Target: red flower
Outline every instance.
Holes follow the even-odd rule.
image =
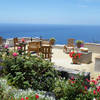
[[[97,91],[93,90],[93,94],[96,94],[96,92]]]
[[[22,42],[25,42],[24,38],[22,38]]]
[[[73,57],[76,58],[76,55]]]
[[[90,81],[93,82],[96,86],[98,83],[98,82],[94,80]]]
[[[21,98],[21,100],[24,100],[24,98]]]
[[[39,97],[38,93],[37,95],[36,93],[35,98],[38,99]]]
[[[72,59],[72,53],[71,53],[69,55]]]
[[[72,84],[76,83],[74,82],[76,81],[71,81]]]
[[[27,97],[24,99],[28,100],[30,98]]]
[[[86,81],[89,82],[91,81],[86,78]]]
[[[97,92],[100,92],[100,86],[97,86],[99,87],[95,87],[97,88]]]
[[[87,90],[87,86],[83,87],[86,89],[84,90]]]

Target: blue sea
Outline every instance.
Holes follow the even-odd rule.
[[[6,39],[6,38],[21,37],[40,37],[40,36],[44,39],[48,39],[52,37],[56,38],[56,44],[65,44],[67,43],[67,39],[70,38],[74,38],[76,40],[82,40],[86,42],[91,42],[100,43],[100,26],[86,25],[44,25],[40,24],[42,25],[34,24],[0,24],[0,36],[1,36]]]

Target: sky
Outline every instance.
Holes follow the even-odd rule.
[[[0,0],[0,23],[11,23],[34,24],[59,24],[76,25],[100,25],[100,0]]]

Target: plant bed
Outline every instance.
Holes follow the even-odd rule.
[[[7,83],[7,79],[5,78],[0,78],[0,100],[55,100],[55,98],[49,95],[46,95],[48,94],[44,91],[35,91],[29,88],[27,90],[19,89],[13,87],[8,85]]]
[[[99,100],[100,96],[100,75],[95,81],[94,79],[90,80],[90,73],[83,73],[79,74],[80,72],[81,71],[69,69],[65,69],[61,67],[58,70],[54,65],[54,64],[49,61],[45,60],[40,57],[30,55],[21,55],[15,52],[13,53],[9,53],[9,55],[8,56],[6,52],[2,58],[3,58],[3,64],[2,62],[3,68],[3,72],[5,75],[7,79],[7,81],[0,81],[1,90],[0,97],[1,95],[1,100],[11,100],[13,97],[13,100],[27,100],[25,99],[34,100],[54,100],[55,97],[56,99],[57,100],[93,100],[94,98],[98,100]],[[39,93],[38,92],[38,90],[42,92],[44,96],[43,98],[39,98],[41,97]],[[6,85],[3,84],[5,83],[9,85],[9,87]],[[32,90],[33,90],[31,93],[29,92]],[[45,93],[41,91],[46,91]],[[17,92],[18,89],[18,94],[16,94]],[[36,93],[33,92],[37,91]],[[22,94],[25,93],[24,95]],[[50,98],[53,97],[52,99]],[[28,92],[25,92],[26,91]],[[8,98],[5,98],[6,97]],[[46,98],[47,97],[49,98]]]

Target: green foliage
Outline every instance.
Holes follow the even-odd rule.
[[[83,75],[78,75],[76,79],[72,78],[67,81],[64,79],[60,79],[56,81],[54,90],[53,91],[55,94],[57,99],[60,100],[93,100],[93,98],[99,98],[100,97],[100,93],[98,92],[97,94],[93,94],[93,92],[94,88],[92,86],[92,90],[88,90],[88,82],[85,80],[84,79]],[[96,86],[95,89],[96,91]]]
[[[17,89],[13,87],[8,85],[7,82],[6,78],[0,78],[0,100],[21,100],[21,98],[24,98],[24,100],[28,99],[29,100],[37,100],[36,98],[38,98],[38,100],[51,100],[55,100],[53,98],[45,97],[45,92],[41,91],[38,91],[38,92],[31,89],[24,90],[22,89]]]
[[[76,44],[82,44],[85,43],[81,40],[76,40]]]
[[[53,65],[54,64],[49,61],[43,60],[42,58],[34,56],[29,56],[31,57],[25,56],[19,56],[15,58],[13,57],[8,56],[6,57],[5,58],[4,63],[5,67],[5,71],[7,74],[8,78],[8,82],[9,84],[14,86],[18,88],[25,89],[30,88],[28,87],[33,88],[36,90],[40,89],[38,90],[52,91],[53,87],[54,89],[55,78],[58,75],[54,68],[52,67]]]
[[[3,99],[3,88],[1,87],[1,83],[0,85],[0,100],[1,100],[2,97]]]
[[[52,37],[53,38],[49,38],[51,39],[49,40],[51,45],[55,45],[54,44],[56,40],[56,39]]]

